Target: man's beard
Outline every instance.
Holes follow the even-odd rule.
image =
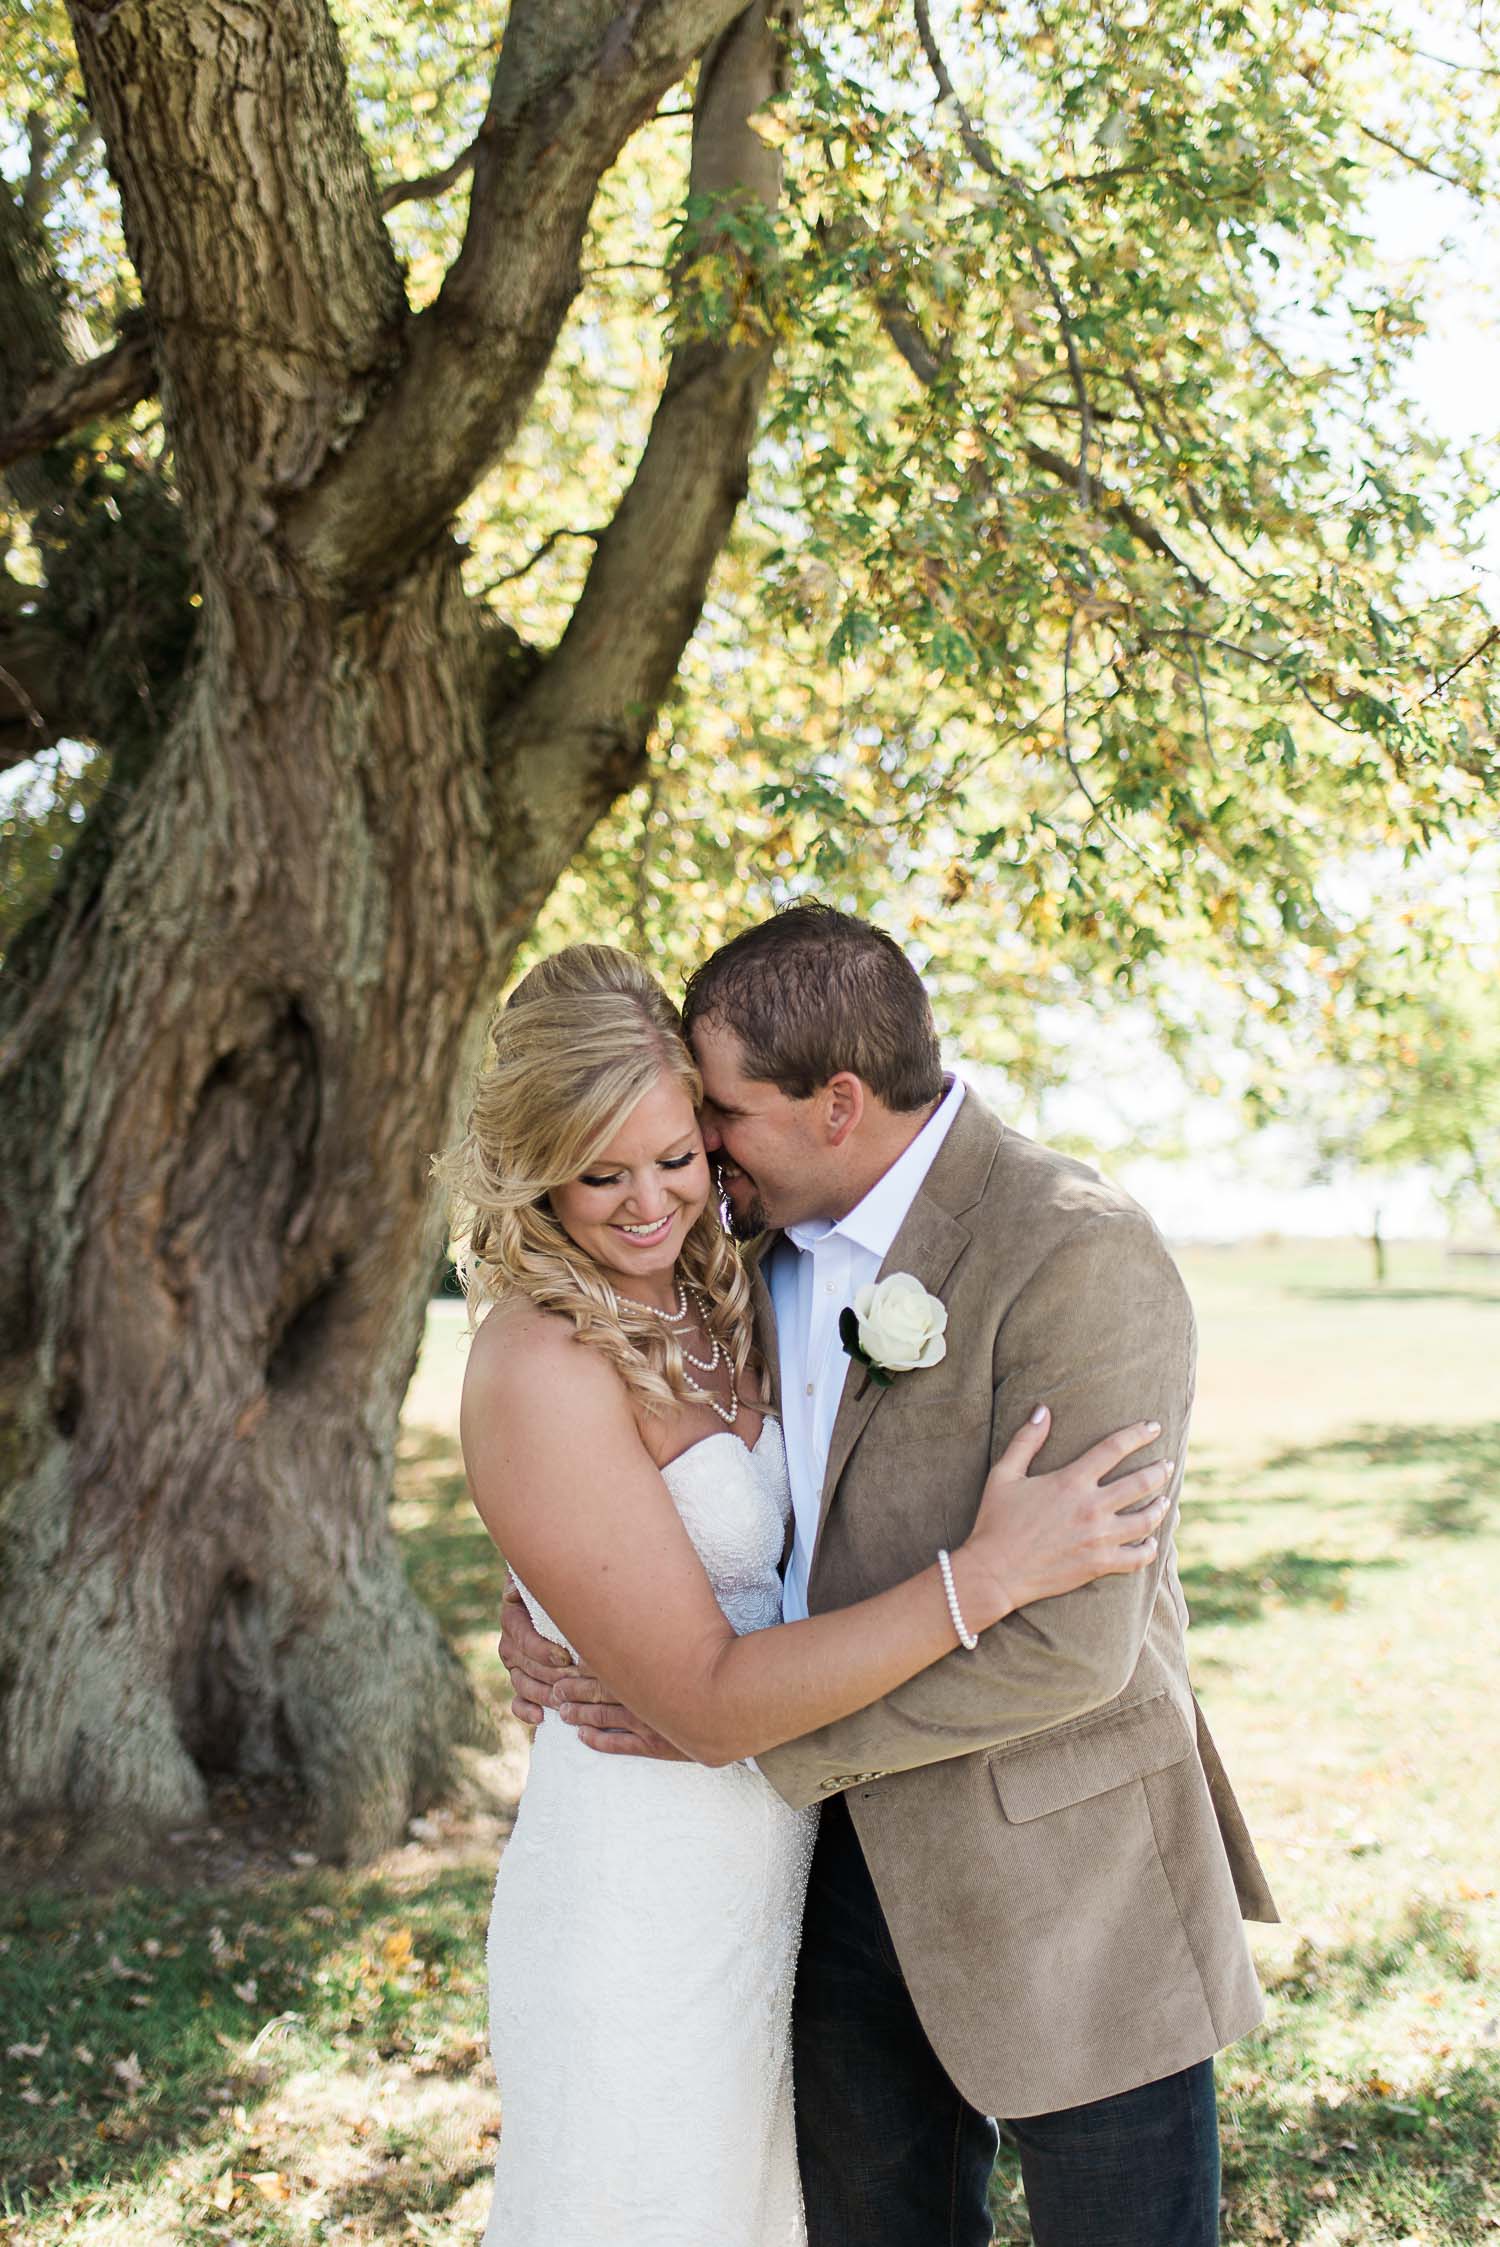
[[[715,1174],[721,1219],[726,1229],[735,1240],[747,1242],[769,1229],[770,1221],[765,1206],[758,1193],[754,1193],[747,1209],[742,1212],[736,1209],[724,1187],[716,1166]]]

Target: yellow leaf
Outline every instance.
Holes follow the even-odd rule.
[[[284,2202],[291,2197],[291,2188],[285,2176],[278,2172],[249,2173],[248,2181],[267,2201]]]
[[[413,1940],[410,1928],[404,1927],[396,1930],[383,1941],[382,1957],[389,1972],[398,1973],[410,1964],[413,1951]]]
[[[223,2173],[214,2183],[209,2194],[211,2205],[222,2211],[227,2211],[233,2206],[236,2192],[234,2175],[232,2170]]]

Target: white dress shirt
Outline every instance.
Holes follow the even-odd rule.
[[[909,1145],[853,1210],[840,1220],[816,1219],[787,1228],[768,1258],[767,1279],[776,1315],[781,1412],[794,1514],[794,1540],[784,1577],[783,1620],[807,1617],[807,1586],[834,1423],[848,1364],[838,1331],[839,1316],[861,1286],[875,1280],[963,1101],[964,1085],[954,1076],[941,1103]]]

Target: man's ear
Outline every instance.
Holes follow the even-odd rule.
[[[862,1119],[865,1111],[867,1095],[863,1081],[851,1072],[841,1072],[829,1080],[822,1089],[827,1137],[829,1147],[842,1147]]]

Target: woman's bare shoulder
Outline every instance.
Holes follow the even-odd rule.
[[[551,1405],[560,1389],[575,1404],[608,1410],[614,1402],[626,1405],[625,1383],[598,1350],[579,1342],[570,1320],[557,1313],[545,1311],[522,1296],[498,1300],[480,1323],[470,1347],[463,1385],[465,1405],[520,1407],[528,1412]]]

